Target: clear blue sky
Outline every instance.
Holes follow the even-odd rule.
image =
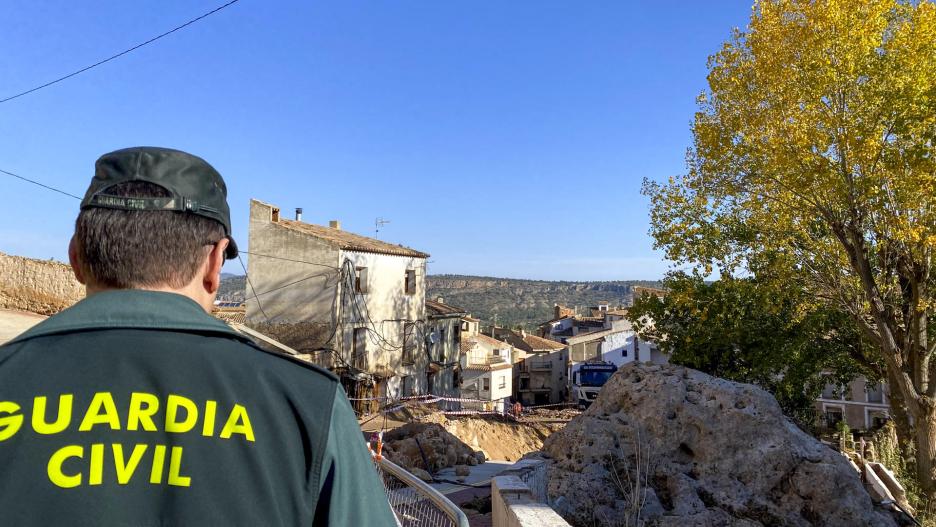
[[[375,217],[390,218],[380,237],[431,253],[430,272],[569,280],[656,279],[669,267],[648,238],[648,201],[638,193],[643,176],[660,180],[683,171],[695,98],[705,86],[706,60],[750,14],[751,0],[664,2],[469,2],[465,1],[319,2],[242,0],[227,9],[145,48],[57,85],[0,105],[0,167],[82,195],[92,174],[94,160],[103,152],[134,145],[170,146],[200,155],[217,167],[228,183],[236,239],[246,248],[247,207],[251,196],[281,206],[285,213],[303,206],[306,222],[323,223],[339,218],[347,230],[372,236]],[[126,48],[220,5],[223,1],[58,1],[8,3],[0,11],[0,98],[40,84]],[[40,258],[64,259],[78,202],[0,174],[0,251]],[[241,272],[236,262],[225,270]]]

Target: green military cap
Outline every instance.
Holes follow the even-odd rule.
[[[230,211],[226,198],[226,186],[220,174],[202,158],[178,150],[155,147],[132,147],[104,154],[95,162],[95,175],[81,203],[81,209],[95,207],[128,210],[156,210],[186,212],[212,219],[221,223],[230,242],[226,252],[226,259],[237,258],[238,250],[231,233]],[[148,182],[164,188],[170,193],[170,197],[124,197],[107,194],[108,189],[116,185],[134,181]]]

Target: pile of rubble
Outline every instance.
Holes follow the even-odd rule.
[[[772,396],[756,387],[715,378],[700,372],[676,366],[634,365],[620,369],[602,390],[599,398],[587,411],[545,441],[543,452],[548,459],[547,492],[550,504],[573,525],[744,526],[896,526],[894,516],[874,504],[847,459],[810,436],[786,419]]]
[[[413,422],[387,432],[384,436],[383,454],[391,461],[403,467],[423,479],[431,479],[430,475],[444,468],[460,466],[465,468],[485,462],[484,454],[474,450],[437,423]]]

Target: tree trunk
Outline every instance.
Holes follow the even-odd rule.
[[[913,428],[907,410],[905,399],[899,388],[894,377],[888,369],[887,376],[887,380],[889,388],[888,393],[888,399],[892,418],[893,418],[901,455],[904,456],[910,452],[916,440]]]
[[[931,510],[936,504],[936,408],[925,407],[923,413],[915,422],[916,434],[916,464],[918,481],[922,490],[923,503]]]

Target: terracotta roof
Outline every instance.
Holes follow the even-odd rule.
[[[245,324],[246,315],[244,306],[239,308],[217,308],[212,311],[212,316],[228,324]]]
[[[528,334],[523,337],[523,341],[535,351],[542,350],[558,350],[567,347],[566,345],[556,341],[536,336],[531,334]]]
[[[429,316],[457,316],[461,317],[467,315],[466,311],[458,307],[430,300],[427,299],[425,303]]]
[[[470,352],[474,345],[474,341],[471,341],[466,338],[460,341],[459,348],[460,353],[463,354]]]
[[[293,220],[281,219],[273,224],[321,239],[344,250],[422,258],[428,258],[429,254],[425,253],[400,245],[393,244],[353,233],[339,229],[306,223]]]

